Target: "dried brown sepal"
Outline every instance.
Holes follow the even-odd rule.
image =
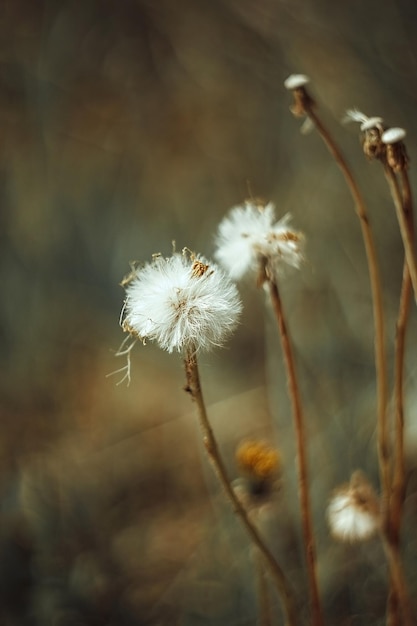
[[[409,166],[409,159],[404,142],[399,142],[392,144],[386,144],[386,159],[387,163],[392,170],[397,173],[402,171],[406,171]]]
[[[290,106],[290,110],[295,117],[302,117],[306,116],[311,108],[315,107],[315,101],[309,94],[304,86],[300,86],[293,90],[294,101],[293,105]]]
[[[126,319],[121,323],[121,327],[123,331],[128,333],[133,337],[137,338],[145,344],[145,342],[144,338],[140,336],[138,332],[130,325]]]
[[[374,127],[364,131],[362,139],[362,145],[365,156],[370,160],[376,159],[384,161],[385,159],[387,146],[382,142],[381,137],[382,133],[380,128]]]

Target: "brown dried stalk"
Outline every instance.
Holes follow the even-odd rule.
[[[377,387],[378,456],[380,473],[382,505],[385,519],[389,504],[389,495],[391,483],[390,452],[387,419],[387,404],[388,400],[386,362],[384,315],[381,282],[375,246],[365,203],[348,164],[329,131],[325,127],[315,110],[315,103],[303,85],[293,90],[295,103],[292,109],[294,114],[298,116],[306,116],[311,120],[340,169],[344,177],[355,204],[356,213],[359,219],[367,258],[372,298],[375,333],[374,338],[375,360]]]
[[[199,422],[203,433],[205,448],[222,488],[234,511],[241,521],[254,545],[262,555],[265,563],[268,567],[282,602],[286,619],[286,626],[296,626],[296,608],[293,593],[283,571],[261,537],[257,529],[250,520],[245,509],[237,497],[231,485],[213,432],[209,421],[203,397],[196,354],[194,349],[190,349],[185,359],[185,368],[187,384],[186,389],[190,394],[197,406]]]
[[[292,347],[276,279],[265,277],[268,284],[273,308],[278,323],[287,375],[287,381],[292,408],[296,440],[298,471],[298,481],[303,535],[311,604],[311,623],[315,626],[320,626],[324,623],[317,579],[316,552],[309,494],[309,489],[307,455],[305,440],[305,427]]]

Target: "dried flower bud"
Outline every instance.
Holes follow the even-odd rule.
[[[295,117],[303,117],[308,114],[308,110],[315,104],[313,100],[307,92],[306,85],[311,81],[306,75],[300,74],[292,74],[283,82],[286,89],[293,92],[294,98],[294,104],[289,108]]]
[[[346,115],[343,121],[348,122],[354,121],[359,123],[361,132],[362,132],[361,141],[364,153],[367,158],[371,160],[373,159],[384,160],[386,152],[386,148],[384,144],[381,140],[381,136],[384,130],[383,122],[383,118],[377,116],[369,117],[357,109],[351,109],[346,111]]]
[[[386,160],[388,165],[395,172],[405,171],[408,167],[409,160],[403,140],[406,135],[406,131],[401,128],[390,128],[383,133],[381,139],[386,146]]]

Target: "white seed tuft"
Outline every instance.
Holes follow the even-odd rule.
[[[288,266],[299,269],[304,259],[304,234],[293,230],[288,225],[291,217],[288,213],[276,223],[275,218],[274,206],[271,202],[264,206],[258,205],[251,201],[247,201],[243,206],[238,206],[232,209],[219,225],[216,241],[217,248],[215,254],[216,259],[228,273],[233,280],[240,280],[246,273],[259,271],[260,265],[263,261],[272,275],[281,274]]]
[[[242,308],[236,287],[219,267],[206,261],[203,257],[178,253],[168,258],[158,256],[137,271],[136,275],[126,287],[126,297],[121,325],[126,330],[143,341],[147,339],[156,341],[161,348],[170,352],[177,351],[181,352],[187,349],[208,350],[223,343],[235,328]]]
[[[304,86],[310,82],[309,77],[303,74],[291,74],[284,82],[284,87],[289,90],[293,90]]]

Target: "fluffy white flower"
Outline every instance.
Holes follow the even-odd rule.
[[[291,230],[288,225],[291,217],[288,213],[279,222],[275,221],[274,205],[270,203],[263,207],[247,200],[244,206],[238,206],[232,209],[219,225],[216,241],[217,248],[215,254],[215,258],[226,270],[232,279],[237,280],[243,277],[247,272],[259,270],[261,261],[266,263],[269,272],[273,275],[280,274],[286,265],[299,268],[303,260],[304,237],[301,233]]]
[[[145,342],[147,339],[156,341],[161,347],[169,352],[182,351],[187,349],[206,350],[222,344],[236,326],[242,307],[236,287],[216,264],[209,264],[203,257],[191,255],[175,254],[168,258],[158,256],[150,263],[136,270],[126,287],[126,298],[122,314],[122,327]]]
[[[337,539],[344,541],[360,541],[368,539],[378,531],[379,527],[379,507],[378,500],[374,492],[372,487],[365,477],[359,472],[355,472],[352,477],[350,484],[344,486],[337,490],[330,501],[327,511],[327,517],[332,535]]]

